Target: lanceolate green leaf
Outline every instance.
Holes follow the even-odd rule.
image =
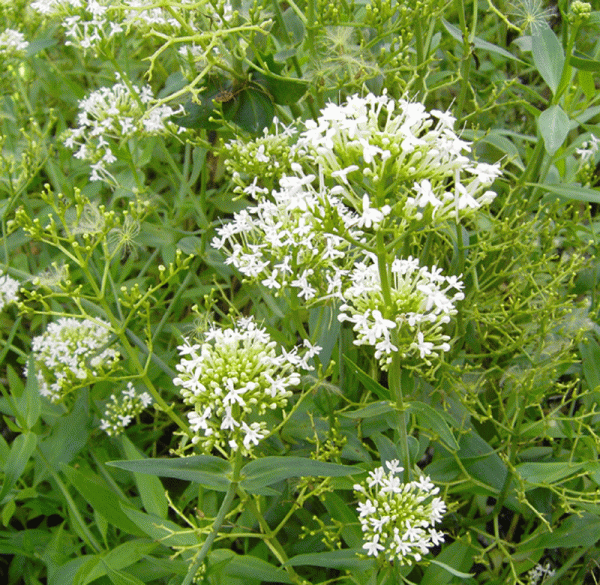
[[[226,491],[230,483],[229,475],[232,470],[229,462],[217,457],[206,455],[193,456],[175,459],[148,459],[129,461],[123,460],[107,462],[106,464],[137,473],[143,473],[163,477],[169,477],[196,482],[206,487],[220,491]]]
[[[146,536],[124,513],[119,506],[120,503],[125,506],[132,507],[129,503],[121,498],[118,493],[108,487],[100,477],[92,474],[83,472],[65,465],[61,469],[69,481],[97,513],[104,517],[108,522],[121,530],[137,536]]]
[[[600,190],[574,185],[553,185],[537,183],[533,183],[529,185],[537,187],[564,198],[572,200],[577,200],[592,203],[600,203]]]
[[[31,432],[27,432],[16,437],[13,442],[9,453],[4,471],[4,482],[0,494],[0,505],[6,496],[21,476],[25,469],[27,464],[37,445],[37,436]]]
[[[423,402],[413,401],[408,406],[408,412],[414,414],[421,426],[434,434],[439,436],[442,441],[452,450],[458,450],[459,446],[443,416],[432,407]]]
[[[358,558],[358,554],[363,554],[366,552],[361,548],[355,548],[351,549],[346,549],[314,553],[302,554],[293,557],[284,564],[287,566],[298,566],[307,565],[334,569],[357,570],[363,571],[368,569],[375,563],[371,560]]]
[[[243,478],[240,484],[246,491],[255,492],[265,487],[291,477],[339,477],[363,472],[362,469],[299,457],[290,456],[288,457],[265,457],[248,463],[242,470],[241,474]]]
[[[351,370],[356,376],[366,389],[372,392],[381,400],[390,400],[390,391],[380,384],[365,372],[356,364],[352,360],[345,356],[343,356],[345,362]]]
[[[563,48],[555,34],[549,26],[541,22],[540,25],[534,29],[532,36],[532,50],[534,62],[537,69],[541,76],[554,94],[558,87],[565,62],[565,58]]]
[[[168,502],[165,494],[165,490],[159,478],[153,475],[133,472],[133,475],[141,497],[144,507],[148,513],[154,514],[162,518],[166,518],[168,511]],[[126,456],[132,460],[136,460],[142,455],[124,434],[121,438]]]
[[[219,575],[248,580],[257,580],[264,583],[274,583],[291,584],[295,582],[291,580],[285,570],[274,566],[266,561],[251,555],[238,555],[234,551],[222,549],[218,549],[211,552],[209,556],[209,564],[220,564]]]

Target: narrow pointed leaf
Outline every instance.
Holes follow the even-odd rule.
[[[229,462],[217,457],[206,455],[200,455],[175,459],[146,459],[129,461],[125,460],[111,461],[106,464],[137,473],[143,473],[163,477],[168,477],[191,481],[218,491],[226,491],[231,482],[228,476],[231,472],[231,466]]]
[[[241,471],[243,479],[239,484],[248,491],[255,492],[264,487],[292,477],[339,477],[363,472],[364,470],[348,466],[291,456],[289,457],[265,457],[248,463]]]
[[[13,442],[7,458],[7,462],[4,470],[4,482],[0,494],[0,504],[4,499],[21,476],[25,469],[29,460],[37,445],[37,436],[31,432],[27,432],[16,437]]]

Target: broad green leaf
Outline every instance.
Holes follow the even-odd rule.
[[[475,48],[488,51],[518,62],[524,64],[524,62],[503,48],[491,43],[477,37],[473,37],[471,41]],[[443,24],[447,31],[453,38],[462,44],[463,40],[462,33],[458,28],[448,22],[444,19],[442,19]]]
[[[341,535],[345,542],[350,548],[354,548],[362,546],[363,540],[362,531],[358,523],[355,509],[334,492],[325,492],[323,502],[327,510],[334,520],[341,523]]]
[[[571,200],[575,200],[593,203],[600,203],[600,190],[596,189],[583,187],[576,185],[554,185],[535,183],[529,183],[528,185],[538,187],[561,197]]]
[[[0,505],[4,503],[4,499],[9,493],[26,468],[27,464],[37,445],[37,437],[32,431],[18,435],[13,441],[4,470],[4,482],[0,494]]]
[[[117,571],[127,567],[137,562],[152,551],[159,546],[159,542],[153,542],[143,539],[136,539],[124,543],[111,550],[102,557],[100,562],[89,572],[86,578],[82,581],[81,585],[85,585],[107,574],[107,568]]]
[[[366,571],[375,563],[371,559],[360,559],[357,554],[364,554],[365,551],[361,548],[355,548],[351,549],[346,549],[314,553],[302,554],[290,558],[283,566],[301,566],[305,565],[325,568]]]
[[[256,72],[252,74],[252,79],[269,93],[272,97],[274,103],[282,105],[290,105],[298,102],[308,89],[308,83],[302,80],[293,78],[282,78],[278,76],[261,72]]]
[[[579,84],[583,90],[585,95],[588,100],[592,100],[596,94],[596,90],[595,85],[594,76],[588,71],[579,70],[577,75]]]
[[[390,391],[376,381],[351,360],[347,357],[343,356],[345,362],[349,368],[354,373],[365,388],[377,396],[381,400],[390,400]]]
[[[555,34],[549,26],[543,23],[534,29],[532,36],[532,52],[535,65],[541,76],[554,94],[559,85],[565,61],[564,51],[561,44]]]
[[[40,444],[40,448],[53,470],[60,471],[60,464],[69,464],[87,443],[92,429],[92,417],[90,417],[86,397],[82,394],[69,414],[60,417],[54,424],[49,436]],[[40,471],[36,470],[36,483],[40,482],[50,474],[45,465]]]
[[[208,455],[199,455],[190,457],[167,459],[148,459],[128,461],[124,460],[106,462],[106,464],[133,472],[153,475],[161,477],[168,477],[192,481],[210,489],[214,489],[218,491],[226,491],[231,482],[228,476],[232,470],[229,462],[220,458]]]
[[[458,450],[459,446],[443,416],[431,406],[425,403],[418,401],[413,401],[408,404],[407,408],[408,412],[414,414],[421,426],[440,438],[451,450]]]
[[[81,585],[86,576],[99,561],[98,555],[85,555],[70,560],[63,564],[49,576],[48,585]]]
[[[580,472],[584,467],[586,463],[550,462],[525,462],[516,466],[516,470],[523,479],[530,484],[537,485],[547,485],[556,483]]]
[[[537,121],[539,131],[544,141],[545,148],[549,155],[553,155],[563,144],[569,131],[570,125],[568,116],[559,105],[553,105],[541,113]]]
[[[168,547],[190,547],[198,544],[200,538],[189,529],[182,529],[182,527],[166,519],[151,515],[145,513],[128,506],[124,506],[121,500],[121,508],[123,512],[144,534]]]
[[[124,506],[133,507],[128,502],[122,499],[118,493],[108,487],[105,483],[99,476],[77,470],[66,465],[62,465],[61,469],[70,482],[90,505],[96,511],[103,516],[110,523],[121,530],[136,536],[146,536],[146,534],[138,528],[136,524],[131,521],[119,506],[119,503]]]
[[[147,512],[158,516],[162,518],[166,518],[168,513],[168,502],[165,494],[165,490],[159,478],[153,475],[132,472],[144,507]],[[126,456],[131,460],[135,460],[144,455],[131,443],[125,434],[121,438]]]
[[[295,583],[290,578],[285,570],[275,567],[266,561],[251,555],[238,555],[234,551],[223,549],[217,549],[212,551],[209,555],[210,564],[224,563],[220,573],[234,578],[239,578],[251,580],[255,580],[266,583],[275,583],[290,584]]]
[[[241,91],[236,97],[238,105],[230,120],[251,134],[256,134],[260,133],[271,125],[274,117],[274,106],[270,96],[261,89],[250,87]]]
[[[264,487],[292,477],[333,477],[344,476],[364,472],[358,468],[299,457],[290,456],[288,457],[266,457],[252,461],[244,466],[241,473],[243,478],[240,485],[248,491],[258,493],[257,491]]]

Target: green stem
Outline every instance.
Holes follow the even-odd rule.
[[[408,442],[406,408],[404,403],[401,380],[401,357],[398,351],[392,353],[392,363],[388,375],[389,385],[391,394],[395,403],[398,419],[398,429],[399,444],[404,470],[404,482],[410,481],[412,475]],[[379,230],[377,233],[377,251],[378,265],[382,294],[384,301],[384,307],[392,309],[391,284],[389,278],[387,256],[383,233]],[[397,344],[397,333],[393,329],[392,336],[392,343]]]
[[[467,96],[469,83],[468,83],[471,65],[471,43],[466,23],[464,0],[455,0],[456,9],[459,16],[459,21],[463,39],[463,56],[460,68],[460,75],[461,81],[460,90],[455,109],[455,114],[460,120],[463,111]]]
[[[238,450],[234,463],[233,478],[229,485],[216,517],[215,517],[211,531],[208,535],[204,543],[194,558],[194,561],[181,585],[191,585],[198,570],[201,566],[220,530],[231,508],[239,481],[243,461],[241,456],[241,452]]]

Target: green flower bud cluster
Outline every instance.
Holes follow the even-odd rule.
[[[43,334],[34,338],[32,342],[33,363],[40,393],[54,402],[62,400],[72,390],[92,383],[115,368],[120,358],[119,352],[107,346],[111,342],[110,327],[107,322],[97,319],[93,321],[89,319],[61,318],[56,322],[50,323]],[[29,374],[26,366],[25,375]]]
[[[127,389],[122,391],[121,396],[111,395],[110,399],[105,408],[104,417],[100,422],[100,428],[106,432],[109,436],[116,436],[122,433],[125,428],[130,424],[130,422],[152,403],[152,397],[146,392],[138,394],[130,381],[127,385]]]
[[[403,471],[397,460],[386,461],[388,472],[382,466],[370,472],[366,484],[355,484],[354,488],[358,501],[359,518],[365,542],[363,547],[367,552],[367,556],[381,557],[402,565],[411,565],[415,562],[419,562],[430,549],[444,541],[444,534],[433,527],[441,521],[447,505],[440,497],[434,497],[439,491],[427,476],[421,476],[418,481],[402,483],[396,475]]]
[[[582,21],[589,19],[591,14],[592,8],[591,4],[587,2],[583,2],[579,0],[576,0],[571,3],[570,8],[569,14],[570,20],[576,20],[578,19]]]
[[[300,383],[299,369],[310,369],[306,360],[321,348],[311,347],[304,357],[300,357],[297,351],[277,353],[276,344],[265,330],[258,327],[252,318],[240,318],[233,328],[224,329],[213,325],[205,334],[200,343],[186,342],[178,348],[182,359],[176,368],[180,375],[174,379],[174,384],[179,387],[184,403],[194,407],[188,414],[190,428],[195,435],[192,441],[208,454],[215,446],[222,452],[239,450],[246,455],[250,454],[256,445],[269,434],[266,421],[262,420],[267,412],[285,407],[292,393],[291,389]]]
[[[253,177],[258,177],[261,186],[271,190],[283,176],[291,174],[292,164],[297,161],[296,149],[292,142],[296,134],[295,130],[291,127],[286,127],[274,117],[274,133],[270,133],[265,127],[263,136],[248,141],[241,139],[232,140],[224,145],[225,167],[237,185],[236,192],[241,192],[251,182]]]

